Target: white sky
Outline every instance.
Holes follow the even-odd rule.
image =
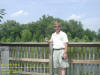
[[[2,21],[11,20],[16,20],[18,22],[22,23],[26,23],[34,21],[36,21],[45,14],[51,16],[59,18],[65,20],[74,19],[78,21],[81,21],[83,25],[84,29],[88,28],[97,32],[100,27],[100,0],[1,0],[0,3],[0,9],[2,9],[2,8],[6,9],[6,13],[8,13],[4,16],[4,20]]]

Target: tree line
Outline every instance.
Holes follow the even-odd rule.
[[[61,22],[61,26],[62,32],[63,30],[66,34],[67,33],[69,41],[72,42],[99,42],[100,40],[100,30],[99,28],[98,33],[94,31],[92,31],[89,29],[83,29],[83,26],[81,22],[80,21],[70,20],[69,21],[63,20],[59,18],[55,18],[52,16],[43,15],[39,20],[35,22],[31,22],[26,24],[19,24],[21,23],[14,21],[16,20],[8,20],[1,24],[0,25],[0,42],[44,42],[45,37],[48,37],[50,40],[51,35],[54,31],[54,22],[57,21]]]

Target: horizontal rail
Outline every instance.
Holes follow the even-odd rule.
[[[34,46],[44,47],[48,47],[49,45],[49,44],[42,42],[43,43],[38,43],[26,42],[11,42],[13,43],[6,42],[2,42],[1,41],[0,46],[32,46],[36,47]]]
[[[25,42],[10,42],[12,43],[6,42],[2,42],[1,41],[0,46],[38,46],[42,47],[47,46],[45,47],[49,46],[48,43],[44,42],[39,43]],[[69,44],[68,42],[69,46],[74,47],[100,47],[100,42],[75,42],[77,43],[73,42],[69,42]]]
[[[10,57],[9,60],[17,61],[30,62],[39,62],[48,63],[49,61],[49,59],[40,59],[28,58],[16,58]],[[77,64],[100,64],[100,60],[71,60],[70,63]]]
[[[100,42],[70,42],[69,45],[71,47],[100,47]]]
[[[71,63],[78,64],[100,64],[100,60],[71,60]]]
[[[17,58],[9,57],[9,60],[19,61],[28,62],[41,62],[48,63],[49,61],[49,59],[38,59],[34,58],[36,59],[32,58]]]
[[[16,72],[24,75],[34,75],[32,74],[37,75],[51,75],[48,73],[43,73],[31,72]]]

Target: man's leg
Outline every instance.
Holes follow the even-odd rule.
[[[66,75],[66,70],[67,69],[63,68],[61,70],[62,75]]]
[[[66,68],[58,68],[59,70],[59,75],[66,75]]]
[[[59,74],[60,75],[61,75],[61,68],[60,67],[58,68]]]

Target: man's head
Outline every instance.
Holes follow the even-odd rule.
[[[57,22],[57,20],[54,24],[54,28],[58,34],[60,31],[60,26],[61,26],[60,22]]]

